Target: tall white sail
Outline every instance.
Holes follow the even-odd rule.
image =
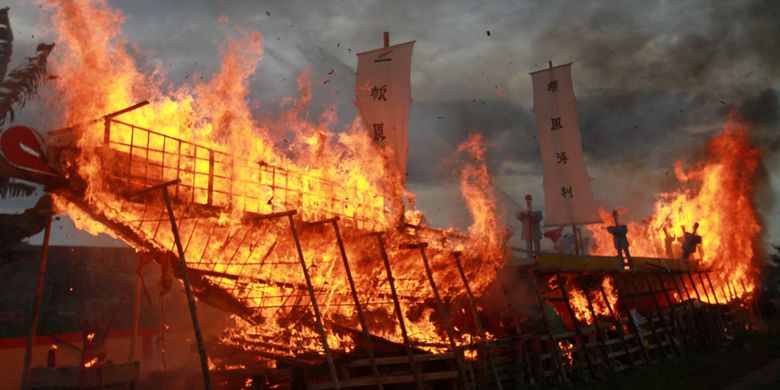
[[[550,226],[601,223],[596,207],[588,174],[585,166],[571,75],[571,63],[531,73],[534,93],[534,109],[537,125],[539,142],[543,167],[543,182],[545,197],[545,225]]]
[[[406,175],[408,148],[408,120],[411,102],[410,76],[413,41],[357,54],[358,56],[357,78],[355,94],[356,98],[355,102],[366,127],[375,143],[389,152],[390,160],[404,179]]]

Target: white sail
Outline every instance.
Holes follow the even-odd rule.
[[[404,179],[406,175],[408,148],[408,120],[411,102],[410,76],[412,52],[414,41],[386,47],[358,54],[357,80],[355,94],[356,104],[367,130],[376,143],[387,151],[392,163]]]
[[[534,93],[534,109],[537,125],[539,142],[543,167],[543,182],[545,197],[545,225],[550,226],[601,223],[596,207],[588,174],[585,166],[571,75],[571,63],[531,73]]]

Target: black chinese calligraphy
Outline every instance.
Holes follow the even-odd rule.
[[[564,198],[573,198],[572,186],[562,186],[561,189],[561,196]]]
[[[554,131],[559,130],[563,128],[563,126],[561,123],[561,117],[557,117],[555,118],[551,118],[551,131]]]
[[[547,85],[547,91],[550,92],[558,92],[558,80],[551,80]]]
[[[387,99],[386,95],[387,89],[386,85],[382,85],[381,87],[374,86],[371,91],[371,95],[370,96],[374,101],[379,100],[383,101],[387,101]]]
[[[386,138],[384,134],[384,124],[382,123],[375,123],[371,126],[373,127],[373,137],[374,141],[384,141]]]
[[[568,159],[570,159],[566,156],[566,152],[559,152],[561,153],[556,153],[556,163],[559,164],[567,164]]]

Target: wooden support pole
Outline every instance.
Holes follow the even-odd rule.
[[[503,386],[500,379],[488,342],[486,333],[479,317],[475,301],[476,301],[469,284],[460,259],[460,252],[454,252],[453,255],[454,260],[466,292],[469,303],[470,310],[472,314],[476,328],[482,340],[483,351],[485,352],[485,358],[487,359],[494,377],[496,389],[503,390]]]
[[[551,323],[547,313],[545,301],[540,291],[536,276],[530,267],[525,267],[526,270],[534,285],[535,295],[541,311],[544,322],[545,329],[547,333],[550,345],[549,349],[553,357],[553,361],[559,372],[559,376],[562,383],[568,381],[565,369],[564,368],[560,361],[561,351],[553,332]]]
[[[700,323],[692,301],[681,275],[672,273],[669,276],[677,293],[681,300],[685,299],[686,305],[681,305],[681,307],[687,307],[687,316],[690,322],[692,322],[692,328],[689,324],[689,329],[695,330],[696,336],[699,342],[699,345],[704,345],[706,340],[702,339],[705,335]],[[676,277],[680,277],[681,285],[677,283]],[[685,297],[683,296],[683,292],[685,293]]]
[[[171,228],[174,238],[179,257],[179,269],[185,289],[190,314],[200,358],[201,368],[204,384],[204,388],[207,390],[211,389],[211,384],[208,363],[208,359],[197,315],[196,305],[187,274],[187,268],[185,256],[173,210],[168,192],[167,186],[161,187],[164,200],[171,224]]]
[[[709,272],[706,272],[705,274],[707,282],[708,282],[709,286],[710,289],[713,295],[713,298],[716,304],[720,306],[720,302],[718,298],[713,284],[709,275]]]
[[[712,282],[708,271],[706,271],[705,274],[711,293],[712,292],[715,303],[717,305],[716,310],[718,314],[718,318],[720,319],[721,327],[721,332],[729,332],[733,330],[728,327],[728,322],[724,312],[720,306],[720,302],[715,291],[714,286]],[[727,335],[723,333],[724,337]],[[700,277],[701,279],[701,272]]]
[[[594,364],[588,351],[588,344],[580,327],[579,322],[571,305],[569,296],[564,283],[561,278],[560,274],[556,274],[559,288],[563,296],[566,308],[570,316],[575,329],[575,339],[579,340],[580,348],[588,365],[589,372],[593,378],[597,378]]]
[[[756,299],[756,294],[755,289],[748,299],[748,291],[745,284],[743,279],[740,279],[740,283],[743,290],[744,298],[745,300],[750,299],[751,311],[753,313],[755,313],[751,320],[757,318],[760,324],[763,324],[764,320],[759,306]]]
[[[670,354],[674,354],[676,349],[678,355],[680,354],[679,348],[674,342],[673,334],[675,334],[674,329],[674,321],[672,321],[672,325],[669,324],[664,317],[660,304],[658,300],[657,295],[653,290],[652,286],[652,282],[647,274],[643,274],[645,282],[647,286],[649,295],[651,296],[658,317],[660,322],[665,330],[665,334],[669,344],[669,350]]]
[[[699,276],[699,280],[704,296],[706,299],[707,326],[710,330],[712,332],[707,334],[711,336],[713,344],[717,343],[716,336],[721,339],[723,327],[719,325],[718,316],[713,316],[713,310],[709,305],[712,303],[707,292],[700,272],[695,272]],[[704,302],[692,274],[689,271],[688,275],[696,296],[699,301],[703,303]]]
[[[43,241],[41,249],[41,258],[38,271],[36,285],[32,318],[27,340],[23,364],[22,380],[21,389],[24,390],[28,389],[30,385],[30,369],[32,358],[33,350],[38,324],[40,319],[41,307],[45,286],[45,280],[47,267],[49,243],[51,232],[51,227],[52,217],[50,215],[46,217],[46,224]]]
[[[720,285],[722,294],[724,295],[724,305],[725,309],[724,314],[728,315],[729,311],[731,311],[735,317],[732,319],[736,322],[742,321],[743,323],[740,310],[734,307],[735,306],[731,298],[730,291],[723,283]]]
[[[331,223],[337,239],[337,242],[354,302],[361,326],[362,332],[366,342],[366,348],[374,377],[375,377],[377,390],[383,390],[382,380],[377,366],[371,338],[368,328],[360,303],[359,298],[351,272],[347,256],[339,229],[337,219],[333,219]]]
[[[596,339],[602,353],[603,357],[606,361],[610,373],[614,373],[615,369],[609,357],[609,351],[604,339],[604,334],[593,306],[592,300],[586,285],[582,281],[582,277],[578,276],[575,280],[579,282],[585,296],[588,309],[593,319],[593,323],[596,331]]]
[[[334,389],[340,390],[341,388],[335,366],[329,346],[320,311],[317,303],[315,294],[308,271],[297,231],[295,225],[293,217],[294,213],[289,213],[287,216],[289,223],[291,232],[293,236],[299,261],[305,280],[310,299],[315,316],[317,330],[320,336],[321,341],[330,375],[333,382]]]
[[[662,341],[657,328],[652,320],[652,318],[649,314],[647,317],[649,327],[653,335],[653,338],[655,342],[655,346],[657,350],[662,350],[663,346],[661,345]],[[639,290],[636,284],[633,279],[629,277],[628,279],[634,294],[638,294]],[[636,272],[630,276],[637,276]],[[661,321],[660,317],[658,321]]]
[[[135,286],[133,308],[133,323],[132,327],[128,358],[128,362],[132,362],[134,359],[134,355],[135,347],[138,331],[140,315],[140,309],[141,305],[143,284],[140,267],[137,272]]]
[[[664,297],[668,304],[672,321],[673,329],[677,335],[681,338],[681,342],[687,350],[690,350],[690,346],[688,343],[687,336],[684,332],[682,321],[680,317],[677,312],[677,308],[675,307],[675,303],[672,299],[666,287],[666,284],[662,277],[661,273],[655,273],[660,287],[663,293]]]
[[[469,388],[466,381],[466,375],[465,366],[461,354],[458,350],[455,341],[454,329],[453,328],[450,319],[443,301],[439,293],[437,286],[433,277],[432,271],[425,251],[427,244],[418,244],[411,247],[419,249],[426,273],[427,278],[434,294],[435,299],[445,325],[445,329],[450,347],[451,351],[455,354],[461,383],[464,389]]]
[[[730,279],[728,283],[734,305],[736,305],[738,311],[741,318],[742,318],[743,324],[746,330],[750,328],[750,320],[751,314],[746,303],[743,307],[735,286]]]
[[[405,349],[408,355],[409,363],[415,383],[416,390],[424,390],[421,378],[420,366],[416,363],[415,355],[412,349],[405,322],[403,313],[397,293],[395,285],[395,280],[393,276],[383,239],[381,234],[376,235],[381,255],[385,268],[389,284],[394,305],[394,311],[399,322]]]
[[[507,289],[502,277],[499,273],[499,269],[496,269],[497,278],[511,313],[512,319],[515,324],[514,331],[517,342],[516,343],[517,352],[516,356],[515,389],[521,388],[523,383],[523,374],[527,373],[532,386],[544,386],[543,368],[539,356],[541,352],[534,354],[537,374],[536,378],[538,385],[533,383],[534,377],[528,358],[528,354],[525,348],[525,341],[522,336],[521,325],[521,321],[511,300],[511,295]],[[525,365],[522,359],[525,359]],[[536,288],[535,284],[533,287]]]
[[[644,338],[642,335],[642,329],[636,324],[631,316],[630,311],[626,306],[627,302],[626,297],[620,285],[617,272],[612,274],[615,289],[619,300],[624,305],[624,309],[628,316],[628,323],[635,334],[643,357],[648,364],[652,362],[651,356],[646,348]],[[618,308],[613,308],[613,316],[618,320],[619,316],[616,314],[619,313]],[[606,293],[604,293],[605,297]]]
[[[698,291],[698,289],[693,278],[692,274],[689,272],[688,271],[687,275],[691,284],[692,288],[693,289],[695,294],[698,301],[703,302],[703,301]]]
[[[582,253],[580,239],[577,227],[577,226],[573,223],[572,228],[573,237],[575,241],[575,254],[577,255],[581,255]],[[529,219],[530,221],[530,217],[529,215]],[[530,235],[530,230],[529,233]]]
[[[626,334],[624,329],[616,312],[617,308],[613,308],[610,302],[602,284],[598,284],[600,293],[603,299],[613,321],[612,321],[620,337],[622,347],[632,367],[637,366],[626,342]],[[644,347],[640,339],[638,343],[644,354]],[[618,283],[612,277],[614,284]],[[639,340],[638,334],[636,337]]]

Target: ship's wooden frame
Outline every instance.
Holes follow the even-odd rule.
[[[452,329],[426,257],[426,241],[462,239],[446,232],[420,233],[421,228],[408,229],[409,250],[417,250],[444,319],[447,335],[438,346],[448,349],[446,353],[428,354],[406,335],[403,316],[395,317],[405,336],[402,346],[369,334],[367,339],[361,338],[360,330],[344,330],[354,333],[360,347],[348,354],[332,353],[324,345],[324,354],[305,357],[278,353],[279,345],[268,345],[268,351],[252,352],[275,361],[278,368],[213,372],[213,382],[226,384],[252,377],[257,388],[390,388],[412,384],[417,388],[477,388],[481,389],[554,388],[573,382],[593,380],[643,364],[716,346],[737,332],[753,328],[760,320],[752,297],[743,286],[730,285],[716,292],[708,274],[717,270],[699,269],[696,264],[677,259],[635,258],[633,268],[626,271],[618,258],[540,253],[529,259],[518,251],[501,272],[519,277],[532,286],[538,317],[512,306],[512,295],[520,293],[512,286],[503,286],[513,325],[506,327],[507,333],[487,339],[477,308],[478,301],[471,293],[467,276],[461,271],[465,311],[470,311],[479,334],[469,346],[452,343]],[[128,196],[127,202],[160,202],[153,196],[132,200],[130,193],[174,178],[180,180],[170,189],[177,214],[214,217],[230,194],[216,190],[214,183],[221,179],[219,164],[228,167],[238,161],[223,153],[129,124],[106,116],[104,145],[94,150],[110,161],[123,161],[106,174]],[[273,178],[266,184],[273,195],[285,199],[277,208],[247,209],[246,229],[254,229],[269,220],[287,219],[296,242],[305,239],[306,229],[329,223],[337,233],[340,225],[369,231],[372,225],[356,211],[348,215],[337,215],[341,200],[334,196],[327,205],[305,205],[300,202],[302,195],[278,183],[277,178],[292,175],[272,166],[260,164],[257,169]],[[606,293],[594,280],[612,276],[619,298],[619,305],[609,307],[610,316],[597,316],[590,301],[588,307],[595,320],[591,325],[577,321],[567,288],[574,284],[588,296]],[[69,185],[55,191],[136,247],[161,252],[132,229],[93,210],[83,198],[84,185],[72,171]],[[190,269],[193,286],[202,300],[252,320],[252,314],[244,302],[209,280],[215,275],[196,267]],[[64,163],[80,153],[75,144],[56,140],[50,144],[52,155]],[[156,373],[155,384],[194,383],[190,373]],[[380,249],[376,255],[387,265],[384,283],[394,284],[381,233],[373,234]],[[317,306],[317,289],[303,282],[289,287],[302,294],[308,290],[312,299],[304,304]],[[156,230],[172,228],[165,215],[158,215],[140,223],[157,223]],[[129,144],[111,135],[119,126],[131,132]],[[387,297],[398,313],[403,296],[394,290]],[[150,154],[173,155],[168,164],[149,161]],[[165,139],[161,151],[149,147],[151,137]],[[558,319],[551,317],[548,306],[562,308]],[[641,315],[645,322],[631,321],[631,308]],[[200,172],[195,168],[199,159],[206,161],[207,170]],[[730,299],[720,303],[717,293]],[[569,326],[555,327],[557,319]],[[304,223],[300,214],[308,214],[308,223]],[[307,269],[301,256],[303,278]],[[68,131],[55,134],[68,139]],[[451,266],[462,268],[458,260]],[[318,328],[324,340],[324,327]],[[138,139],[135,133],[147,133]],[[333,245],[344,246],[338,239]]]

